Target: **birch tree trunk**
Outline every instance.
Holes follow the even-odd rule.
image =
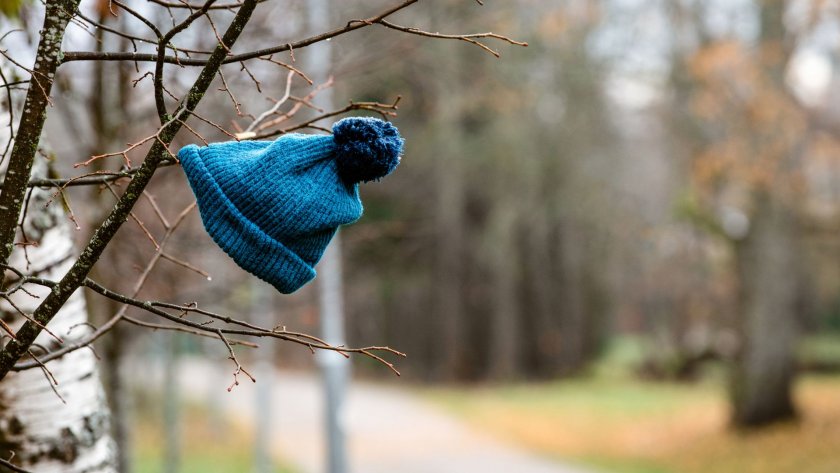
[[[45,372],[35,369],[9,374],[0,385],[0,455],[7,459],[14,452],[13,462],[30,471],[41,473],[59,472],[64,473],[82,472],[89,473],[114,472],[114,446],[109,429],[109,410],[97,369],[95,354],[91,350],[81,349],[70,353],[59,359],[47,363],[46,367],[59,384],[52,387]],[[60,200],[46,205],[51,196],[47,190],[33,189],[23,227],[26,239],[38,244],[15,249],[10,259],[10,264],[38,277],[56,280],[65,274],[74,261],[73,226],[64,213]],[[49,330],[69,344],[90,334],[86,302],[81,291],[76,291],[49,325]],[[41,286],[25,285],[26,291],[17,291],[12,296],[13,303],[24,312],[31,313],[50,290]],[[7,300],[0,303],[0,316],[14,328],[20,325],[22,318]],[[31,351],[37,356],[44,350],[54,350],[59,344],[50,334],[41,333]],[[36,160],[35,175],[46,176],[45,160]]]

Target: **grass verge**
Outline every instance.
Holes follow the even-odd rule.
[[[626,375],[616,375],[616,370],[606,370],[611,374],[540,384],[525,384],[497,387],[437,389],[430,392],[431,398],[484,431],[503,439],[549,456],[575,461],[593,467],[596,471],[630,473],[828,473],[840,470],[840,376],[807,376],[798,383],[795,394],[801,416],[798,422],[776,425],[753,432],[735,432],[728,427],[728,408],[722,384],[719,380],[709,380],[694,384],[659,383],[643,382]]]
[[[232,425],[208,414],[207,410],[196,406],[184,406],[180,420],[181,441],[177,472],[182,473],[224,473],[253,471],[253,460],[254,448],[252,435],[240,426]],[[134,472],[139,473],[156,473],[164,471],[164,448],[162,434],[161,419],[154,415],[138,415],[134,430]],[[288,466],[277,464],[276,473],[294,473]]]

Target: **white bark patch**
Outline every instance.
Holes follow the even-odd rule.
[[[109,429],[109,411],[97,369],[96,358],[90,349],[81,349],[48,363],[48,367],[59,383],[55,388],[66,403],[56,395],[42,371],[38,369],[9,374],[0,384],[0,450],[14,451],[16,460],[22,467],[41,473],[107,473],[114,472],[114,446]],[[45,209],[42,195],[33,194],[24,227],[30,240],[36,233],[40,245],[27,247],[29,266],[28,272],[50,280],[59,280],[72,266],[74,253],[71,225],[59,206],[54,203]],[[80,339],[91,333],[91,329],[82,323],[87,322],[87,308],[82,292],[76,291],[47,327],[67,344]],[[20,291],[14,294],[13,301],[24,312],[31,313],[51,289],[30,284],[24,287],[37,298]],[[4,301],[0,305],[0,312],[16,330],[24,321],[11,305]],[[28,267],[22,249],[16,249],[9,263],[20,270]],[[35,343],[47,347],[57,347],[56,339],[43,331]],[[39,356],[41,351],[34,347],[33,352]]]

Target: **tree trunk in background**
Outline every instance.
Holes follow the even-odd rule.
[[[162,405],[163,443],[164,447],[162,469],[162,473],[177,473],[181,470],[182,442],[182,422],[181,418],[182,410],[182,404],[178,368],[181,349],[181,333],[162,333],[160,339],[163,349],[163,355],[160,360],[163,365],[163,385],[161,390],[163,399]]]
[[[555,220],[549,240],[554,247],[554,268],[553,277],[557,335],[554,339],[557,360],[554,369],[555,373],[570,374],[581,370],[598,353],[593,343],[600,339],[605,306],[588,296],[602,291],[596,286],[605,284],[602,279],[590,277],[589,270],[606,271],[607,256],[595,244],[612,220],[606,198],[597,189],[599,179],[608,179],[613,167],[611,144],[615,135],[611,125],[613,112],[605,95],[604,85],[608,72],[601,60],[584,47],[598,31],[604,6],[600,1],[589,0],[585,2],[572,2],[567,10],[572,26],[564,33],[565,41],[549,47],[550,54],[557,58],[558,66],[554,73],[554,89],[568,111],[562,115],[562,125],[556,131],[549,129],[546,140],[559,139],[562,145],[556,152],[555,163],[549,163],[545,171],[557,185],[546,184],[552,204],[546,210]]]
[[[569,219],[561,228],[559,245],[561,249],[562,272],[560,292],[563,305],[560,345],[559,349],[563,370],[572,371],[579,369],[586,361],[585,342],[590,336],[585,318],[589,315],[584,304],[584,288],[583,265],[587,262],[584,258],[587,251],[586,243],[581,235],[582,231],[577,226],[573,219]]]
[[[91,112],[92,135],[90,141],[92,145],[87,155],[92,156],[113,149],[117,149],[124,143],[130,141],[131,137],[125,136],[124,129],[131,121],[128,110],[131,93],[131,75],[133,68],[127,64],[96,61],[92,65],[94,79],[90,86],[88,108]],[[117,446],[117,469],[122,473],[132,473],[131,429],[130,425],[131,394],[125,387],[123,370],[125,355],[130,345],[129,335],[131,328],[118,323],[96,346],[102,353],[101,368],[104,385],[110,407],[112,435]],[[110,193],[92,185],[89,191],[91,201],[98,205],[91,205],[92,221],[103,221],[112,208],[113,199]],[[113,300],[98,297],[91,305],[90,311],[95,324],[109,320],[121,306]],[[103,34],[103,29],[96,29],[95,51],[100,52],[106,50],[128,51],[130,44],[126,38],[119,38],[117,42]],[[103,24],[118,22],[125,23],[129,22],[129,15],[121,15],[116,19],[110,14],[110,4],[108,0],[97,0],[98,21]],[[105,281],[117,276],[114,265],[95,266],[91,272],[91,279]],[[106,161],[97,159],[92,165],[92,171],[101,171]],[[112,80],[115,74],[118,80]]]
[[[43,372],[37,369],[10,374],[0,385],[0,456],[7,458],[14,452],[14,462],[25,468],[37,473],[114,472],[114,446],[109,429],[109,410],[97,370],[95,353],[83,348],[46,364],[59,383],[55,388],[62,398],[55,394]],[[71,265],[74,252],[72,226],[62,210],[60,201],[44,208],[51,195],[45,190],[33,189],[28,212],[24,226],[27,238],[38,242],[38,246],[27,246],[29,272],[54,281],[64,275]],[[85,300],[81,291],[77,291],[49,325],[50,330],[69,344],[90,334]],[[14,303],[24,311],[31,312],[40,301],[19,290],[13,296]],[[20,322],[20,317],[5,300],[0,306],[4,320]],[[19,268],[28,268],[23,250],[19,247],[13,253],[11,264]],[[44,332],[36,343],[48,349],[56,348],[57,342]],[[50,290],[44,287],[27,285],[27,291],[43,298]],[[46,163],[36,161],[34,175],[46,176]]]
[[[438,139],[440,151],[435,161],[436,202],[435,221],[435,250],[433,268],[433,309],[435,329],[427,332],[432,339],[429,345],[432,351],[429,355],[432,377],[438,379],[447,379],[459,375],[462,358],[461,347],[464,343],[464,309],[465,239],[464,222],[465,218],[464,133],[461,122],[462,102],[459,98],[458,81],[450,79],[459,75],[461,54],[455,49],[440,57],[441,62],[437,81]]]
[[[800,286],[798,280],[801,254],[798,250],[798,228],[792,204],[788,201],[794,195],[789,189],[773,187],[756,193],[750,233],[745,240],[736,245],[736,257],[740,281],[740,320],[741,346],[735,361],[731,390],[733,406],[732,420],[735,425],[744,427],[760,425],[793,417],[795,413],[792,397],[793,382],[795,375],[795,345],[798,329],[796,310]],[[784,16],[787,0],[761,0],[760,5],[762,66],[768,83],[777,88],[776,94],[785,95],[785,70],[791,52],[785,37]],[[787,143],[787,153],[780,158],[785,160],[783,169],[800,158],[796,143]],[[761,140],[764,130],[755,130],[756,140]]]
[[[463,302],[462,298],[463,284],[464,246],[463,217],[463,192],[462,164],[457,153],[447,154],[438,157],[438,198],[435,224],[437,229],[434,271],[434,313],[438,330],[431,331],[430,335],[440,341],[433,344],[435,352],[431,354],[436,378],[447,378],[456,373],[459,362],[459,340],[462,335]],[[456,124],[445,134],[451,138],[450,143],[458,143],[458,132]]]
[[[741,280],[740,299],[742,345],[736,360],[731,389],[734,424],[738,426],[755,426],[793,417],[795,413],[792,397],[792,388],[795,372],[795,343],[798,330],[795,309],[798,293],[796,278],[800,255],[797,249],[796,222],[790,209],[769,194],[764,194],[757,204],[751,234],[739,244],[736,253],[739,275]]]
[[[522,332],[523,347],[526,351],[526,365],[531,366],[534,374],[541,376],[550,376],[555,374],[559,358],[559,329],[556,314],[557,298],[555,288],[556,263],[554,259],[554,246],[548,220],[525,215],[530,221],[520,229],[522,242],[520,244],[523,263],[523,303],[522,312],[527,325]]]
[[[518,264],[514,243],[514,236],[517,213],[516,209],[501,204],[491,224],[487,257],[491,266],[490,278],[492,282],[493,306],[490,313],[490,346],[488,356],[488,373],[490,378],[500,380],[513,378],[516,374],[519,363],[519,315],[517,296]]]

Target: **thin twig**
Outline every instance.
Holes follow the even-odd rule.
[[[358,110],[366,110],[375,112],[387,117],[395,115],[394,110],[398,109],[399,97],[391,104],[387,104],[376,102],[352,102],[343,108],[319,115],[302,123],[283,129],[258,134],[252,138],[257,139],[263,139],[281,135],[302,129],[311,128],[315,128],[314,123],[327,118],[344,114],[351,111]]]
[[[477,46],[483,49],[498,58],[501,55],[495,50],[476,40],[483,38],[491,38],[503,41],[513,45],[527,47],[529,43],[517,41],[507,37],[492,32],[472,34],[445,34],[429,32],[413,27],[407,27],[395,24],[382,19],[375,22],[391,29],[411,34],[440,39],[447,39],[464,41]]]
[[[30,349],[28,353],[33,360],[39,367],[46,378],[50,387],[55,395],[56,395],[63,404],[67,404],[66,400],[61,395],[58,391],[56,387],[59,383],[53,374],[46,366]]]
[[[204,277],[209,281],[213,280],[210,275],[210,274],[193,265],[186,261],[181,260],[170,255],[166,253],[161,252],[161,258],[165,259],[173,263],[183,267],[200,275]]]
[[[251,381],[255,383],[256,379],[240,364],[231,345],[221,330],[216,330],[215,332],[222,341],[227,349],[229,354],[229,359],[234,363],[236,368],[233,374],[234,382],[226,389],[229,393],[234,387],[239,385],[238,375],[244,373]]]
[[[187,9],[194,10],[202,7],[201,5],[195,4],[190,4],[186,2],[169,2],[162,0],[148,0],[148,1],[168,8],[179,9]],[[241,7],[242,3],[238,2],[232,3],[214,5],[209,8],[212,10],[233,10]],[[268,0],[258,0],[257,3],[261,3]]]
[[[174,331],[202,337],[217,339],[216,335],[206,333],[201,331],[193,330],[178,325],[162,324],[157,324],[140,320],[129,316],[125,316],[121,319],[126,322],[138,326],[154,330],[159,330]],[[232,346],[244,346],[250,348],[258,348],[259,345],[247,341],[229,338],[228,341]]]
[[[366,20],[360,20],[352,24],[294,42],[240,54],[229,55],[222,62],[223,64],[234,63],[269,56],[276,53],[298,49],[360,29],[375,23],[415,3],[420,0],[407,0],[397,5],[385,10],[379,14]],[[63,54],[63,62],[67,62],[83,60],[127,61],[154,62],[158,60],[158,56],[153,54],[130,52],[108,52],[104,53],[71,51]],[[172,56],[165,56],[163,60],[167,63],[178,64],[185,66],[203,66],[208,64],[209,59],[200,59],[196,58],[179,60]]]
[[[0,458],[0,465],[16,473],[35,473],[31,471],[21,468],[7,460]]]
[[[244,133],[250,133],[267,118],[276,112],[290,97],[291,91],[292,80],[294,76],[294,72],[290,71],[287,75],[284,96],[280,99],[270,108],[261,114],[245,129]]]

